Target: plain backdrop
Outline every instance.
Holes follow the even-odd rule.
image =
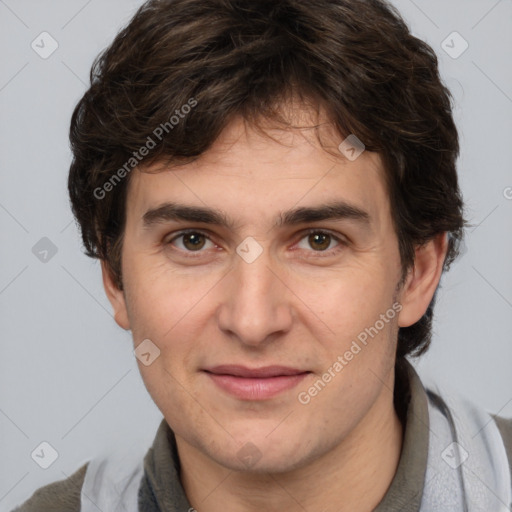
[[[66,185],[70,156],[67,133],[72,109],[86,89],[91,63],[142,3],[134,0],[0,0],[0,40],[2,50],[0,72],[0,229],[0,304],[1,320],[0,395],[0,511],[8,511],[31,495],[36,488],[69,475],[91,457],[112,445],[151,444],[162,416],[144,388],[133,354],[131,336],[116,325],[102,287],[99,263],[83,255],[80,239],[69,208]],[[489,411],[512,417],[512,70],[512,2],[508,0],[394,0],[415,35],[430,43],[439,56],[442,76],[455,98],[455,118],[460,130],[462,153],[459,163],[460,180],[470,223],[463,255],[443,278],[436,309],[435,336],[430,352],[415,364],[422,377],[455,387]],[[42,469],[30,455],[47,441],[59,455],[49,469]],[[41,57],[58,45],[48,58]]]

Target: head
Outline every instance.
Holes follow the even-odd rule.
[[[243,467],[237,450],[250,442],[261,450],[263,467],[285,470],[326,451],[352,431],[383,398],[383,385],[407,355],[423,354],[430,342],[435,293],[441,276],[456,257],[464,223],[456,170],[459,147],[449,93],[439,77],[436,55],[428,45],[411,35],[396,10],[378,0],[335,1],[160,0],[147,2],[93,65],[90,87],[74,110],[70,134],[74,157],[69,174],[69,193],[88,256],[101,259],[105,287],[119,325],[132,331],[135,347],[148,338],[161,352],[150,366],[139,364],[146,387],[175,432],[204,453],[230,467]],[[209,369],[228,364],[258,367],[278,364],[306,372],[294,388],[268,399],[242,400],[212,384]],[[293,409],[294,421],[269,435],[282,418]],[[346,153],[347,142],[362,141],[363,146]]]

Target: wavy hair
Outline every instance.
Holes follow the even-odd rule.
[[[144,159],[144,165],[159,161],[192,161],[208,149],[235,115],[257,124],[259,118],[283,123],[278,106],[294,96],[325,110],[340,135],[356,134],[369,151],[379,152],[383,161],[394,227],[398,237],[403,277],[414,263],[414,249],[441,233],[449,232],[449,248],[444,264],[445,271],[457,256],[465,222],[456,169],[459,147],[458,134],[452,115],[452,97],[439,76],[437,56],[429,45],[412,35],[397,10],[382,0],[151,0],[146,2],[94,63],[90,75],[91,84],[75,108],[69,129],[73,156],[68,183],[72,209],[80,227],[86,255],[104,260],[118,287],[122,290],[121,257],[126,204],[126,192],[130,176],[125,164],[152,138],[156,145]],[[430,344],[434,298],[423,317],[414,325],[398,330],[397,360],[424,352]],[[172,114],[178,115],[192,98],[196,104],[174,124]],[[154,137],[156,127],[166,127],[160,138]]]

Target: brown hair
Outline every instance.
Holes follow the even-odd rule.
[[[436,55],[428,44],[412,36],[395,8],[380,0],[151,0],[143,5],[110,46],[95,61],[91,70],[91,85],[76,107],[71,120],[70,137],[73,154],[68,183],[73,212],[78,221],[87,255],[105,260],[119,288],[122,288],[121,255],[129,171],[144,157],[144,166],[159,161],[189,161],[209,148],[234,115],[254,122],[258,119],[279,120],[279,106],[293,95],[324,109],[341,135],[355,134],[366,146],[366,150],[379,152],[383,160],[404,276],[414,261],[414,249],[442,232],[449,232],[449,247],[444,269],[456,258],[465,223],[456,170],[459,147],[457,130],[452,117],[450,93],[440,79]],[[397,358],[424,352],[430,344],[434,299],[422,319],[412,326],[399,329]]]

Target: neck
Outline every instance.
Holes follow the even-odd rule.
[[[302,512],[306,510],[320,510],[324,512],[366,512],[375,508],[385,495],[394,477],[398,464],[402,447],[403,429],[393,405],[393,385],[383,387],[379,396],[373,406],[352,432],[336,447],[321,457],[297,469],[286,473],[260,474],[232,471],[218,464],[187,443],[180,437],[176,437],[181,466],[181,480],[190,503],[200,512],[223,512],[228,509],[243,512],[253,512],[263,510],[270,512],[286,510],[290,512]]]

